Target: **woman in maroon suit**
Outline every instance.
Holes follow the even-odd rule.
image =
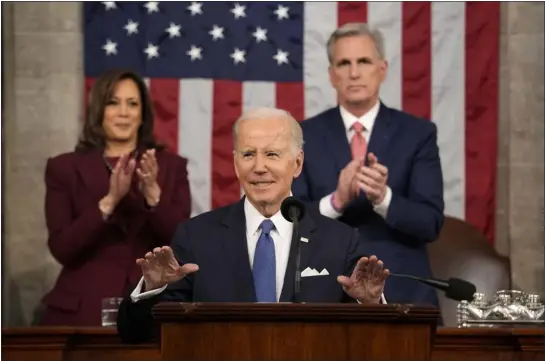
[[[45,325],[101,326],[101,298],[122,297],[137,284],[142,272],[134,260],[156,247],[169,244],[178,224],[190,217],[190,194],[185,159],[166,151],[156,143],[153,136],[154,120],[152,105],[145,83],[137,74],[122,70],[111,70],[97,79],[90,93],[88,116],[75,151],[57,156],[48,160],[45,173],[46,192],[45,213],[49,235],[48,244],[52,254],[63,267],[54,287],[42,300],[46,308],[42,321]]]

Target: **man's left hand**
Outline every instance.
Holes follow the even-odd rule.
[[[362,166],[356,174],[355,181],[357,183],[357,187],[365,192],[368,198],[374,205],[378,205],[383,201],[386,194],[388,174],[388,168],[379,163],[377,158],[373,153],[369,153],[368,158],[369,166]]]
[[[337,278],[338,282],[342,285],[345,292],[351,297],[357,300],[363,304],[378,304],[384,291],[384,284],[389,274],[389,270],[383,268],[383,262],[377,259],[374,255],[369,258],[363,257],[359,260],[350,278],[344,276],[340,276]]]

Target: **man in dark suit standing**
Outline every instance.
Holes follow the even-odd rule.
[[[336,89],[339,105],[302,122],[305,145],[305,161],[301,176],[295,180],[292,189],[295,196],[312,203],[322,214],[358,228],[362,232],[366,252],[380,257],[393,272],[406,273],[430,278],[431,272],[428,257],[427,244],[437,238],[443,223],[443,179],[437,141],[437,129],[434,123],[388,107],[379,100],[379,89],[387,74],[387,63],[384,56],[384,47],[381,33],[370,29],[366,24],[349,23],[334,32],[328,41],[329,75],[332,86]],[[385,289],[385,296],[390,302],[424,303],[438,305],[435,290],[410,279],[395,278],[389,281]]]
[[[303,165],[302,132],[299,123],[286,112],[278,109],[263,108],[247,112],[236,123],[234,129],[234,162],[236,174],[246,195],[239,202],[195,217],[179,226],[171,246],[159,247],[136,261],[142,268],[142,278],[132,294],[120,304],[118,319],[118,331],[124,342],[137,343],[147,340],[153,336],[152,306],[161,300],[189,302],[292,302],[294,294],[296,247],[292,247],[292,224],[284,219],[280,211],[281,203],[290,196],[293,179],[299,176]],[[375,256],[365,258],[357,230],[322,215],[315,210],[309,209],[300,221],[300,250],[301,280],[299,302],[359,302],[365,304],[385,302],[382,295],[385,281],[389,273]]]

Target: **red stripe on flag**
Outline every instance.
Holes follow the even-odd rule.
[[[431,3],[423,2],[403,2],[402,7],[403,17],[402,36],[402,81],[403,85],[402,98],[402,106],[403,110],[416,116],[431,119]]]
[[[294,118],[299,121],[303,120],[305,116],[304,105],[304,84],[301,82],[294,82],[290,83],[284,82],[277,82],[276,85],[276,107],[287,111],[291,113]]]
[[[338,12],[338,25],[339,27],[347,23],[354,22],[367,22],[367,2],[359,1],[353,2],[338,2],[337,6]]]
[[[233,157],[233,147],[232,128],[237,118],[241,115],[242,109],[242,82],[222,80],[214,80],[213,104],[212,155],[211,163],[212,175],[212,210],[235,202],[239,200],[241,196],[240,187],[234,168]]]
[[[466,167],[465,172],[466,184],[465,195],[466,215],[465,219],[483,232],[490,242],[494,243],[495,219],[495,205],[498,123],[499,43],[500,20],[500,2],[467,2],[466,7],[466,50],[465,54],[466,74],[465,78],[466,86],[465,98],[466,110],[465,138],[466,152]]]
[[[153,104],[155,117],[154,122],[154,133],[160,143],[166,145],[169,150],[176,153],[178,152],[178,139],[179,99],[179,79],[157,78],[152,78],[149,83],[149,89]]]

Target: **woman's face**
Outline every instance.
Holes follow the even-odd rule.
[[[136,142],[139,128],[142,122],[142,102],[137,84],[131,79],[126,79],[120,81],[116,86],[113,93],[112,98],[108,100],[104,112],[103,126],[106,136],[108,142]]]

